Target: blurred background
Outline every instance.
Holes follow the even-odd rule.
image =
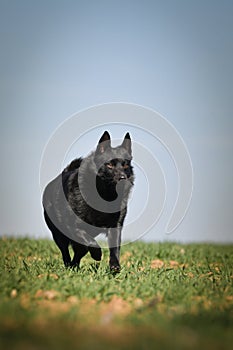
[[[160,241],[169,240],[183,242],[202,241],[233,242],[232,226],[233,192],[232,180],[233,176],[232,102],[233,56],[233,1],[187,1],[183,0],[167,1],[58,1],[1,0],[0,5],[0,17],[1,57],[0,74],[1,102],[0,107],[1,177],[0,188],[1,198],[0,218],[1,222],[0,235],[27,235],[38,238],[51,237],[43,221],[39,180],[40,162],[44,147],[54,130],[69,117],[81,110],[97,104],[120,101],[144,105],[161,113],[176,129],[185,141],[191,156],[194,172],[194,191],[189,210],[181,224],[170,236],[165,233],[163,223],[160,223],[144,236],[145,240]],[[80,144],[85,145],[87,155],[94,147],[105,128],[100,127],[68,151],[64,164],[68,162],[75,156],[85,155]],[[139,172],[139,178],[135,185],[135,202],[132,197],[132,208],[129,219],[140,212],[139,188],[147,184]],[[167,155],[161,151],[160,156],[169,175],[168,187],[172,192],[177,185],[174,168],[166,159]],[[147,135],[131,129],[132,138],[152,147],[158,155],[159,145],[154,145]],[[111,126],[109,131],[114,138],[122,138],[126,130],[118,126]]]

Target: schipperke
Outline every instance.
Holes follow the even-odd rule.
[[[111,141],[109,133],[105,131],[100,139],[95,151],[85,158],[79,158],[74,160],[64,169],[62,173],[49,183],[45,189],[43,196],[44,217],[47,224],[52,233],[54,240],[61,251],[65,266],[70,267],[78,267],[82,257],[89,251],[92,257],[97,261],[101,260],[102,251],[100,247],[94,238],[101,233],[107,234],[110,256],[109,264],[111,271],[120,272],[120,256],[121,232],[127,209],[127,203],[130,191],[133,185],[134,179],[133,168],[131,164],[132,156],[130,135],[127,133],[121,145],[117,147],[111,147]],[[74,254],[72,261],[69,252],[69,243],[73,247]]]

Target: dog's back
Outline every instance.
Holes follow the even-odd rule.
[[[73,171],[79,168],[83,159],[84,158],[79,157],[81,158],[74,159],[63,171],[64,172],[68,172]]]

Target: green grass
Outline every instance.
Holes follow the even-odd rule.
[[[233,246],[202,244],[183,245],[168,243],[151,244],[140,242],[122,246],[121,273],[114,275],[108,270],[108,251],[103,249],[104,256],[98,267],[88,254],[82,261],[78,272],[64,268],[59,250],[53,241],[45,240],[15,239],[1,238],[0,243],[0,349],[57,349],[137,349],[231,349],[233,341],[233,291],[232,284]]]

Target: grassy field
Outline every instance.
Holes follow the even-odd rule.
[[[51,240],[12,239],[2,238],[0,242],[0,349],[38,350],[46,349],[133,349],[232,349],[233,339],[233,290],[232,286],[233,276],[233,246],[207,245],[202,244],[184,245],[168,243],[149,244],[140,242],[123,246],[121,257],[122,269],[119,274],[113,275],[108,270],[108,251],[104,249],[104,256],[98,267],[88,254],[82,261],[79,271],[64,269],[59,250]]]

